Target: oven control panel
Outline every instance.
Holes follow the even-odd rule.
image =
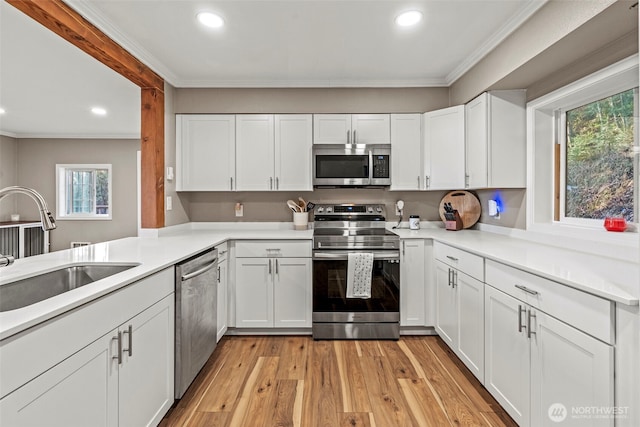
[[[329,205],[326,204],[322,205],[316,205],[314,209],[314,215],[328,215],[336,217],[351,217],[361,215],[372,215],[385,216],[385,206],[381,204],[364,205],[354,204],[347,204]]]

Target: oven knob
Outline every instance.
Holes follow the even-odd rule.
[[[326,210],[327,213],[331,213],[332,211],[332,207],[327,207]]]
[[[373,209],[372,207],[368,207],[367,211],[369,212],[367,213],[373,213]]]
[[[318,207],[317,210],[318,213],[322,213],[324,210],[324,208],[322,207]]]
[[[380,213],[382,212],[382,208],[378,206],[377,208],[376,206],[376,212]]]

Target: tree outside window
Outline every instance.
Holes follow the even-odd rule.
[[[57,219],[111,219],[111,164],[103,165],[57,165]]]
[[[566,111],[565,121],[566,125],[564,213],[565,218],[574,218],[600,220],[606,217],[623,217],[629,222],[637,222],[636,214],[637,208],[634,204],[634,199],[637,189],[638,171],[634,169],[633,147],[636,142],[634,124],[634,112],[638,88],[628,90],[582,106]]]

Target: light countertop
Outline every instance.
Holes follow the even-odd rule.
[[[80,263],[110,262],[119,263],[137,263],[141,265],[74,290],[23,308],[0,313],[0,340],[96,299],[207,249],[229,240],[290,240],[312,240],[312,230],[294,231],[291,223],[228,223],[224,224],[208,223],[191,223],[160,230],[158,237],[131,237],[17,260],[12,266],[0,269],[0,285],[37,274]],[[398,229],[394,230],[402,239],[433,239],[584,291],[625,305],[639,305],[640,265],[539,244],[484,231],[466,230],[452,232],[433,227],[419,230]]]

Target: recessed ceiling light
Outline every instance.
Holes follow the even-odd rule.
[[[422,17],[422,13],[418,11],[407,11],[397,16],[395,20],[396,24],[403,27],[412,26],[416,24],[421,21]]]
[[[91,112],[95,115],[101,116],[105,116],[107,113],[106,109],[99,107],[93,107],[91,110]]]
[[[201,12],[197,14],[197,18],[200,23],[208,27],[215,28],[219,28],[223,26],[224,22],[223,18],[216,14],[209,12]]]

